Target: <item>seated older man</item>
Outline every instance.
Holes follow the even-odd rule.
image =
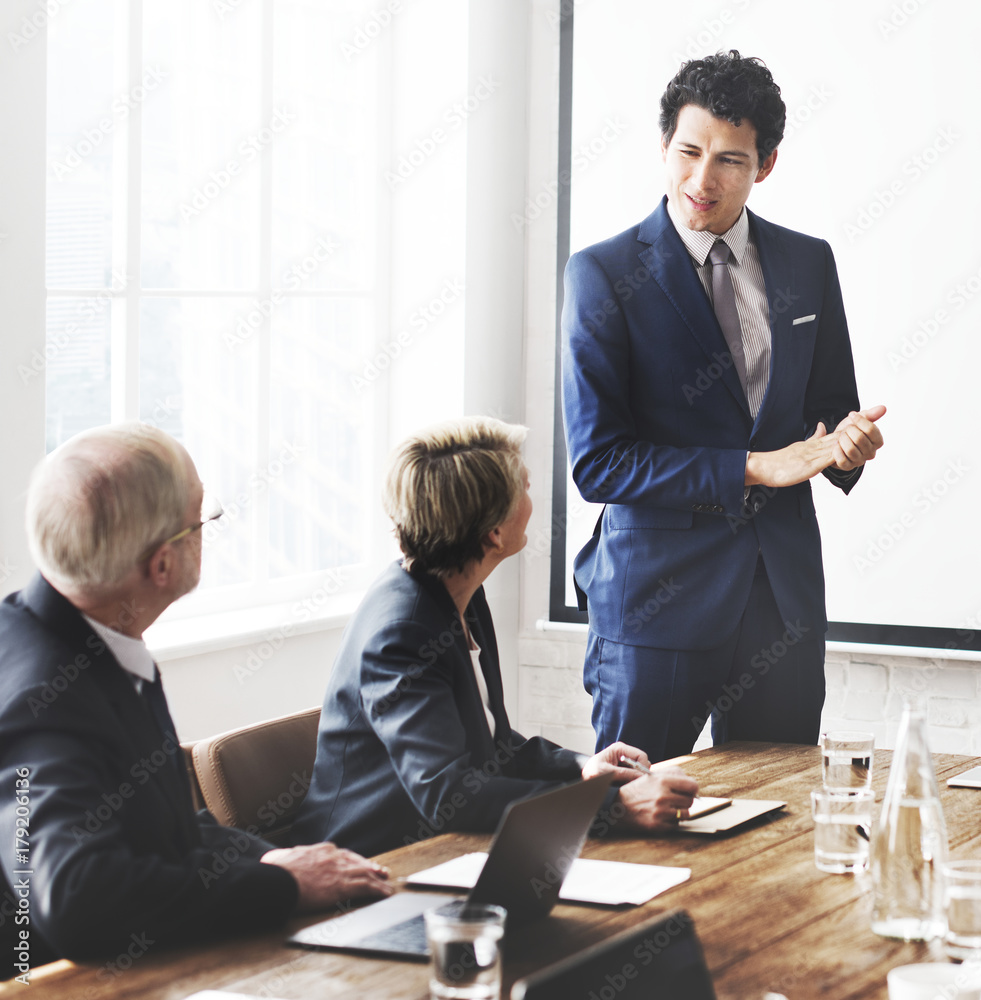
[[[321,719],[313,781],[292,831],[296,843],[327,839],[370,855],[444,831],[492,831],[511,801],[611,769],[623,785],[611,793],[593,827],[596,834],[616,827],[651,832],[675,829],[697,790],[696,782],[675,767],[658,768],[644,776],[619,764],[624,755],[646,768],[650,764],[642,750],[617,742],[591,758],[537,737],[526,739],[512,728],[505,708],[494,628],[482,585],[496,567],[523,548],[532,507],[521,449],[526,429],[487,418],[467,418],[437,426],[404,442],[393,454],[383,498],[404,555],[375,581],[348,626],[328,684]]]
[[[23,591],[10,595],[0,607],[0,852],[5,879],[0,934],[7,977],[54,958],[114,957],[123,953],[277,927],[296,910],[319,908],[353,896],[387,894],[386,872],[367,860],[329,844],[282,850],[240,831],[219,826],[207,812],[194,812],[182,755],[155,664],[141,637],[145,629],[172,603],[196,586],[200,574],[202,525],[221,510],[202,511],[203,489],[193,463],[182,446],[158,429],[131,423],[80,434],[47,457],[35,473],[28,497],[28,529],[32,552],[41,572]]]

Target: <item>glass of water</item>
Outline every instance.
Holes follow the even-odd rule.
[[[981,861],[977,860],[944,862],[941,866],[944,883],[944,905],[947,927],[944,937],[944,950],[949,957],[963,960],[971,958],[981,961]]]
[[[874,735],[868,732],[854,731],[834,731],[821,734],[820,742],[822,753],[822,781],[825,789],[861,789],[870,787],[874,739]]]
[[[501,987],[501,940],[504,933],[506,909],[490,904],[473,904],[463,900],[456,900],[425,913],[427,938],[432,957],[430,992],[431,1000],[499,1000]]]
[[[874,793],[869,789],[842,790],[836,789],[815,789],[811,793],[813,815],[815,823],[815,864],[820,871],[837,874],[860,872],[868,869],[870,854],[870,838]]]

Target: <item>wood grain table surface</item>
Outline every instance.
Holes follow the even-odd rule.
[[[818,747],[759,743],[731,743],[677,759],[700,782],[700,794],[787,801],[787,809],[728,836],[708,838],[685,833],[646,839],[588,840],[584,857],[689,867],[692,879],[640,907],[609,908],[558,904],[550,917],[507,939],[504,974],[505,998],[516,978],[673,908],[685,907],[694,917],[719,1000],[761,1000],[767,990],[782,993],[792,1000],[826,997],[836,1000],[886,1000],[886,972],[895,965],[944,959],[939,944],[906,944],[879,938],[869,928],[871,901],[869,876],[821,874],[814,866],[809,790],[820,785],[820,752]],[[284,946],[285,932],[175,950],[151,949],[131,961],[74,963],[62,961],[34,970],[29,989],[15,982],[0,985],[0,994],[66,1000],[137,998],[179,1000],[197,991],[209,989],[273,998],[363,998],[367,1000],[427,1000],[428,968],[422,964],[295,950]],[[981,789],[947,789],[945,779],[981,762],[978,758],[935,754],[952,858],[981,858]],[[379,856],[397,878],[469,851],[487,849],[489,836],[448,834]],[[872,781],[879,804],[885,789],[890,752],[876,750]],[[294,920],[287,931],[324,919],[323,914]]]

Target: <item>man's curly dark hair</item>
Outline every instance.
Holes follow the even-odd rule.
[[[670,82],[661,98],[659,124],[664,141],[669,143],[677,127],[678,115],[683,107],[691,104],[706,109],[712,114],[737,126],[745,119],[753,125],[757,134],[757,148],[760,165],[776,149],[783,137],[786,120],[786,107],[780,95],[780,89],[762,60],[754,57],[743,57],[736,49],[685,62]]]

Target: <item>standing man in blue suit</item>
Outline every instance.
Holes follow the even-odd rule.
[[[786,118],[779,88],[762,62],[732,51],[685,63],[662,95],[660,122],[668,191],[658,208],[637,226],[573,255],[566,268],[563,320],[563,397],[566,433],[574,480],[586,501],[606,503],[595,533],[575,561],[575,579],[591,620],[583,682],[592,696],[597,747],[621,740],[644,749],[653,761],[688,752],[709,715],[715,743],[734,738],[816,743],[824,697],[825,600],[820,538],[809,480],[820,472],[847,494],[883,442],[876,422],[886,411],[881,405],[860,412],[847,326],[833,255],[827,243],[771,224],[745,209],[749,194],[774,168]]]

